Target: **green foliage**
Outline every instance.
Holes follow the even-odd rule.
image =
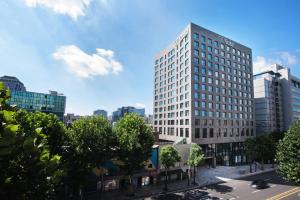
[[[162,164],[166,169],[170,169],[170,168],[175,166],[176,162],[179,162],[181,159],[177,151],[174,147],[170,145],[166,145],[160,149],[160,159]]]
[[[127,175],[132,175],[133,171],[139,169],[143,166],[145,161],[146,161],[150,158],[153,144],[154,144],[154,138],[151,127],[147,125],[144,119],[136,114],[131,113],[126,115],[116,123],[115,131],[117,135],[118,147],[118,154],[119,158],[124,164],[123,169]]]
[[[263,135],[255,138],[250,138],[245,141],[245,152],[249,159],[250,158],[252,160],[270,160],[274,159],[275,153],[275,144],[271,137],[269,136]]]
[[[189,156],[188,163],[190,166],[194,166],[196,167],[202,164],[204,160],[204,155],[202,151],[202,149],[199,145],[192,143],[194,144],[191,144],[190,152]]]
[[[57,154],[59,152],[51,151],[55,145],[49,142],[52,137],[52,134],[60,134],[64,131],[56,133],[45,125],[48,124],[56,124],[63,130],[63,125],[59,123],[54,116],[50,116],[51,119],[45,120],[48,122],[44,124],[38,123],[37,117],[43,120],[49,115],[37,113],[29,113],[25,111],[18,111],[13,107],[9,106],[7,102],[9,98],[9,93],[4,87],[2,83],[0,83],[0,148],[0,195],[2,199],[53,199],[55,192],[55,187],[60,180],[63,174],[63,170],[60,169],[61,155]]]
[[[285,134],[285,132],[274,132],[270,133],[271,140],[272,139],[276,144],[277,145],[279,141],[283,139]]]
[[[76,148],[76,153],[77,157],[81,160],[85,168],[89,168],[98,167],[106,161],[112,158],[114,152],[113,151],[115,148],[116,139],[115,135],[112,131],[111,125],[108,120],[100,116],[91,116],[87,117],[83,117],[73,123],[72,127],[69,131],[72,143]]]
[[[278,162],[278,170],[282,175],[284,178],[297,184],[300,185],[300,121],[297,121],[287,132],[284,137],[283,140],[280,141],[277,149],[276,158]]]

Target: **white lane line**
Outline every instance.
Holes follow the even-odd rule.
[[[259,192],[261,190],[256,190],[252,192],[253,194]]]

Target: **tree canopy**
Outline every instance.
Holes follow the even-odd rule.
[[[199,145],[192,143],[194,144],[191,144],[190,152],[189,156],[188,163],[190,166],[197,166],[201,165],[204,159],[204,155],[202,151],[202,149]]]
[[[42,121],[46,121],[58,129],[63,129],[63,125],[59,122],[57,120],[55,116],[50,116],[47,118],[46,114],[36,113],[30,113],[21,110],[17,111],[17,109],[7,104],[9,97],[9,92],[1,82],[0,85],[0,169],[0,196],[4,199],[52,199],[55,194],[55,187],[61,179],[63,172],[59,167],[61,156],[58,152],[54,150],[54,145],[50,143],[51,138],[54,140],[51,134],[56,134],[51,128],[47,127],[46,123],[39,123]]]
[[[153,144],[154,144],[154,138],[151,127],[147,125],[144,119],[138,115],[132,113],[126,115],[117,122],[115,129],[117,135],[118,149],[118,156],[120,160],[124,163],[123,169],[128,175],[132,174],[134,170],[140,169],[144,164],[144,162],[150,158]]]
[[[181,158],[177,151],[174,147],[170,145],[165,145],[167,146],[163,146],[160,150],[160,159],[163,166],[167,169],[168,169],[175,166],[176,162],[178,162],[182,159]]]
[[[283,177],[288,180],[300,185],[300,121],[298,121],[293,125],[292,125],[288,131],[286,133],[284,137],[279,143],[277,150],[276,157],[278,164],[278,170]]]

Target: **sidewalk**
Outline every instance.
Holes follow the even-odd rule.
[[[174,192],[180,192],[213,184],[223,182],[230,180],[267,172],[275,170],[271,166],[266,164],[265,166],[265,170],[262,171],[258,168],[256,172],[250,173],[249,165],[229,167],[225,166],[219,166],[216,168],[209,168],[203,167],[199,168],[197,174],[196,181],[198,185],[193,185],[187,186],[187,180],[173,182],[168,184],[168,189],[169,189],[167,193]],[[106,192],[102,195],[102,199],[108,200],[119,199],[117,200],[140,199],[151,199],[149,198],[145,198],[151,196],[160,194],[165,193],[163,190],[164,184],[157,185],[145,186],[141,188],[135,189],[135,197],[127,197],[123,191],[118,190],[114,191]],[[96,200],[97,198],[97,194],[94,194],[87,199]],[[190,182],[192,183],[193,179]]]

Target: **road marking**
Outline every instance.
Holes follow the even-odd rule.
[[[276,200],[280,200],[284,198],[289,196],[298,192],[300,192],[300,189],[297,190],[292,192],[283,196],[282,196]]]
[[[252,192],[253,194],[259,192],[261,190],[256,190]]]
[[[278,185],[272,185],[269,187],[273,188],[271,187],[276,187]]]
[[[277,195],[267,199],[268,200],[279,200],[288,196],[295,193],[300,192],[300,187],[296,187],[292,189],[285,192],[281,193]]]

